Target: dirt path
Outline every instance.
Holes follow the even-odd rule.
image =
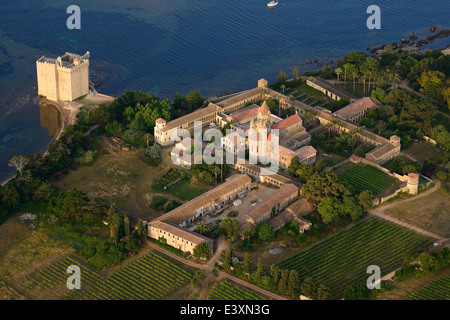
[[[203,282],[199,292],[199,300],[206,300],[209,289],[212,284],[215,280],[212,271],[215,267],[216,262],[220,259],[221,254],[223,250],[230,248],[224,236],[220,236],[217,241],[218,245],[216,251],[213,256],[209,261],[204,270],[206,278]]]
[[[392,222],[402,226],[410,229],[421,234],[440,240],[445,241],[450,240],[446,238],[431,232],[425,230],[413,225],[404,222],[384,214],[384,212],[388,209],[394,208],[400,205],[411,202],[424,197],[432,193],[437,191],[441,186],[441,182],[439,180],[435,180],[435,186],[430,189],[423,192],[414,197],[379,206],[373,209],[369,210],[370,214]]]

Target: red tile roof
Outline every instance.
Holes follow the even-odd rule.
[[[248,109],[232,114],[229,116],[235,123],[239,123],[256,117],[258,112],[260,108],[258,107],[255,107]]]
[[[272,125],[271,128],[272,129],[276,129],[280,130],[280,131],[285,129],[298,123],[302,121],[300,117],[296,114],[288,117],[277,123]]]

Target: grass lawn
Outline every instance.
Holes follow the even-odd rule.
[[[450,195],[446,194],[442,188],[438,191],[430,194],[424,197],[402,205],[400,203],[397,207],[386,210],[384,213],[397,219],[445,237],[450,237]]]
[[[386,190],[390,191],[395,188],[398,182],[395,178],[391,177],[382,171],[372,166],[368,165],[354,165],[339,173],[339,177],[345,185],[349,188],[351,192],[355,194],[359,194],[365,190],[370,190],[374,195],[378,195]]]
[[[328,103],[324,108],[328,108],[333,105],[335,101],[329,97],[325,95],[320,91],[314,88],[307,85],[306,82],[302,82],[302,83],[287,90],[285,90],[285,94],[288,95],[294,92],[293,97],[300,101],[302,101],[310,97],[312,97],[308,100],[304,102],[307,104],[311,104],[316,101],[319,101],[313,106],[319,106]]]
[[[402,152],[423,165],[426,159],[436,159],[443,156],[443,151],[432,144],[425,141],[421,141],[417,143],[411,143],[409,147],[405,150],[402,150]]]
[[[159,179],[154,181],[151,187],[151,191],[162,193],[168,193],[179,199],[183,201],[188,201],[193,199],[199,196],[209,190],[216,186],[208,184],[198,181],[195,177],[191,176],[190,172],[180,170],[171,168]],[[170,184],[170,183],[182,178],[180,180],[171,186],[166,189],[163,188]]]
[[[160,215],[149,207],[153,193],[148,188],[152,181],[159,178],[166,169],[166,167],[163,163],[156,167],[148,164],[139,159],[136,151],[121,151],[116,149],[112,149],[101,139],[97,150],[99,155],[95,162],[86,166],[81,166],[62,175],[52,180],[51,183],[65,191],[75,187],[81,190],[85,190],[91,198],[100,197],[116,203],[117,207],[140,217],[145,220],[152,219]]]

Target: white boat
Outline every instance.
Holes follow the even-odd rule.
[[[278,5],[278,0],[273,0],[271,1],[266,5],[270,8],[275,7]]]

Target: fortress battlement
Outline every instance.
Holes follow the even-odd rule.
[[[83,56],[67,52],[63,55],[56,58],[50,58],[43,56],[36,61],[38,88],[38,94],[45,97],[50,100],[57,101],[72,101],[80,97],[89,93],[89,64],[90,52],[88,51]]]

